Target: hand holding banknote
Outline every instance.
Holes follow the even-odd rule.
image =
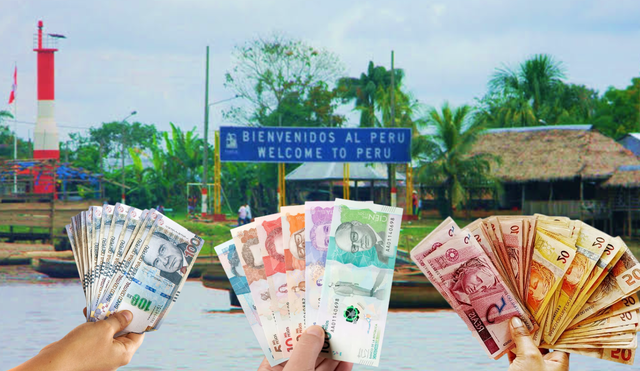
[[[144,334],[136,334],[132,333],[114,338],[115,334],[127,327],[134,317],[130,311],[122,311],[112,315],[104,321],[84,323],[74,329],[62,339],[43,348],[38,355],[11,371],[25,371],[36,370],[40,371],[59,370],[77,371],[92,370],[114,370],[129,363],[134,354],[143,342]]]
[[[535,346],[532,336],[523,323],[518,317],[513,317],[510,323],[510,329],[512,338],[517,346],[512,350],[516,353],[509,353],[510,366],[508,371],[526,371],[530,370],[543,371],[569,371],[569,354],[561,351],[556,351],[544,354]]]
[[[318,358],[319,354],[324,344],[325,337],[325,333],[322,327],[316,325],[308,328],[302,335],[293,351],[289,360],[285,363],[271,367],[267,359],[265,358],[257,371],[311,371],[315,370],[332,371],[351,371],[354,364],[325,358]]]

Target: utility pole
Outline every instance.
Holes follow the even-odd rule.
[[[209,110],[209,97],[208,99],[209,91],[209,45],[206,48],[206,64],[205,87],[205,100],[204,104],[205,108],[204,115],[204,139],[203,162],[203,175],[201,191],[202,200],[202,218],[206,217],[207,211],[207,194],[208,174],[207,170],[208,164],[208,132]]]
[[[391,128],[395,127],[395,83],[394,56],[394,52],[392,49],[391,54],[391,75],[390,100]],[[397,203],[397,194],[395,170],[396,167],[395,164],[388,164],[388,186],[390,189],[390,206],[396,207]]]
[[[125,205],[125,163],[124,159],[125,155],[125,124],[123,120],[122,125],[122,130],[121,137],[122,139],[121,144],[122,148],[121,157],[121,169],[122,173],[121,196],[121,203]]]

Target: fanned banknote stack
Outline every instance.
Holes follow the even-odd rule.
[[[336,199],[335,202],[308,202],[304,205],[283,207],[280,213],[258,218],[253,222],[231,230],[232,240],[218,246],[215,250],[266,357],[272,366],[286,361],[306,328],[315,324],[320,325],[326,330],[326,340],[320,356],[338,360],[376,366],[379,364],[388,309],[403,209],[370,203]]]
[[[142,210],[118,203],[114,205],[105,204],[101,207],[93,207],[73,217],[66,229],[86,298],[87,321],[99,321],[120,310],[130,310],[133,314],[133,320],[119,335],[132,332],[140,333],[159,329],[178,297],[181,289],[204,243],[202,239],[154,209]]]
[[[539,347],[574,353],[631,365],[634,360],[637,344],[640,302],[637,292],[640,288],[640,264],[620,238],[611,236],[578,220],[536,214],[532,216],[494,216],[484,219],[478,219],[462,229],[449,217],[410,252],[412,259],[463,320],[491,357],[498,359],[515,345],[510,336],[509,320],[517,315],[534,335],[534,339]]]

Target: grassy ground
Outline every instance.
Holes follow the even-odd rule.
[[[175,220],[182,225],[200,236],[206,241],[202,255],[215,255],[213,247],[226,241],[232,238],[229,231],[236,222],[216,223],[203,223],[191,221],[183,217],[178,216]],[[403,222],[399,243],[399,249],[409,251],[440,224],[443,220],[430,218],[409,222]],[[640,257],[640,240],[634,239],[625,239],[625,241],[636,257]],[[459,219],[455,221],[462,227],[471,222],[472,220]]]

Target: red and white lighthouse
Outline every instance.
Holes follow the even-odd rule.
[[[37,94],[38,100],[36,125],[34,133],[34,148],[33,159],[52,159],[59,160],[60,156],[58,130],[55,118],[55,105],[54,54],[57,50],[57,40],[62,35],[43,35],[43,22],[38,20],[38,30],[35,42],[34,50],[37,54]],[[42,175],[35,185],[35,193],[52,193],[55,189],[52,179],[48,176]]]
[[[43,36],[43,21],[38,21],[37,46],[34,50],[37,54],[37,89],[38,105],[36,125],[34,133],[34,159],[60,159],[59,147],[58,130],[55,119],[55,96],[54,63],[54,54],[57,50],[56,45],[57,38],[49,36]]]

